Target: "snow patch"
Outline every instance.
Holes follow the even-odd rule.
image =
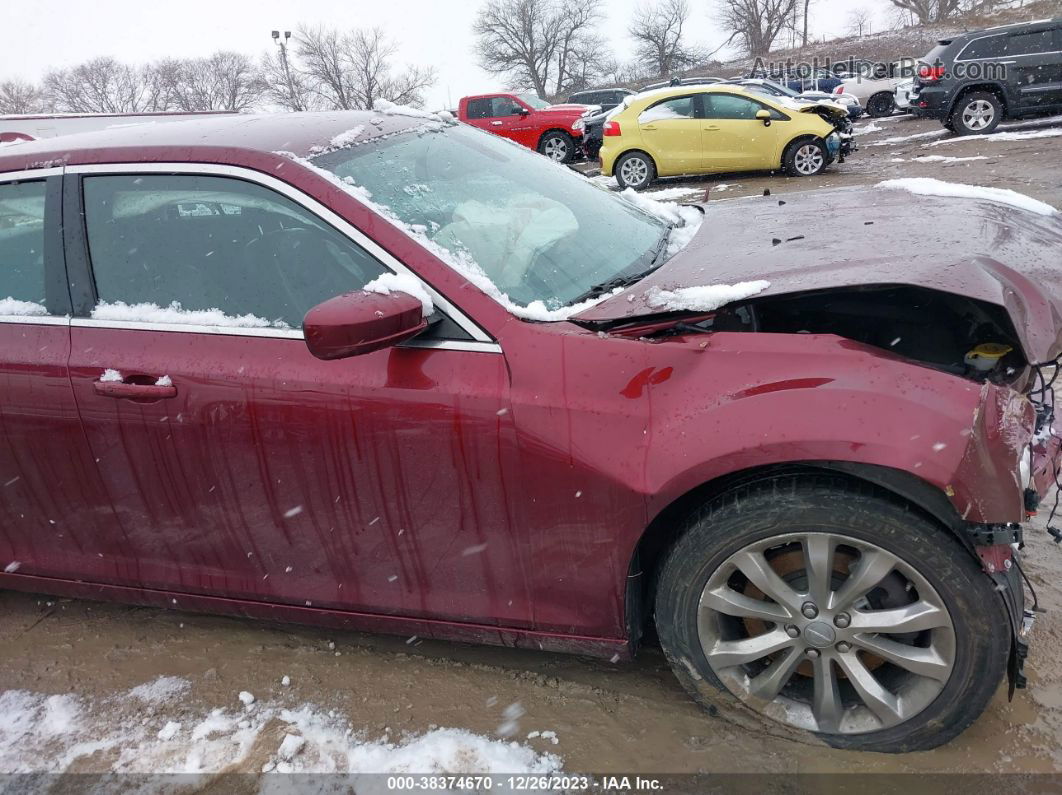
[[[39,316],[48,314],[47,308],[42,304],[35,302],[19,300],[12,297],[7,297],[0,300],[0,315],[13,316]]]
[[[673,228],[668,241],[666,256],[670,257],[682,250],[694,237],[702,224],[704,217],[703,211],[695,207],[662,202],[639,193],[630,188],[621,191],[620,196],[640,209],[661,220]]]
[[[176,300],[165,308],[153,303],[128,304],[122,301],[99,303],[91,313],[91,318],[105,320],[148,322],[166,324],[193,325],[252,328],[289,328],[288,324],[281,320],[268,320],[249,313],[237,316],[231,316],[217,308],[202,310],[186,310]]]
[[[1046,216],[1056,215],[1059,211],[1050,205],[1012,190],[947,182],[931,178],[903,178],[887,180],[877,183],[877,187],[881,188],[905,190],[919,195],[974,199],[1005,204],[1020,209]]]
[[[130,698],[147,703],[158,704],[175,698],[185,693],[190,688],[190,683],[181,677],[161,676],[150,682],[139,685],[129,690],[128,694]]]
[[[433,112],[405,105],[401,105],[384,99],[377,99],[373,105],[373,110],[389,115],[399,115],[425,119],[450,124],[457,124],[452,114],[447,111]]]
[[[927,155],[911,158],[915,162],[937,162],[941,163],[950,162],[961,162],[983,160],[989,159],[985,156],[953,157],[937,155]]]
[[[108,367],[102,374],[99,379],[100,382],[122,382],[124,379],[120,371]]]
[[[658,287],[652,288],[645,296],[650,306],[671,311],[712,311],[726,304],[751,297],[769,288],[771,282],[763,280],[757,280],[729,285],[711,285],[680,288],[673,290],[664,290]]]
[[[386,295],[396,292],[403,292],[419,300],[422,306],[422,316],[426,317],[432,314],[434,310],[433,302],[420,279],[410,274],[402,273],[384,273],[364,286],[363,291]]]
[[[165,387],[169,387],[173,385],[172,380],[169,375],[161,375],[155,382],[155,386]]]
[[[968,136],[958,136],[930,143],[929,146],[935,146],[959,142],[1012,141],[1056,137],[1062,136],[1062,128],[1052,128],[1043,130],[1009,131],[979,135],[975,138]]]

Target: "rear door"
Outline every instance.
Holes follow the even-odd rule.
[[[1021,110],[1034,110],[1051,107],[1062,104],[1062,30],[1047,28],[1013,34],[1007,38],[1007,59],[1016,76],[1008,81],[1017,87]]]
[[[643,144],[655,160],[659,175],[670,175],[701,172],[705,167],[700,116],[700,102],[696,93],[664,99],[648,107],[637,116]]]
[[[248,171],[187,166],[193,173],[79,173],[69,188],[83,196],[85,226],[68,240],[68,252],[92,289],[81,296],[72,325],[71,374],[84,429],[118,517],[114,529],[130,562],[128,582],[149,588],[378,613],[525,623],[525,563],[510,540],[501,464],[509,448],[508,372],[498,346],[440,297],[440,323],[429,340],[329,363],[311,357],[299,328],[304,312],[322,300],[359,287],[397,264],[355,229],[281,182]]]
[[[746,97],[725,93],[705,93],[704,99],[703,141],[705,160],[708,169],[717,172],[775,168],[779,166],[777,154],[777,141],[780,134],[784,135],[786,117],[772,108]],[[768,110],[772,115],[772,123],[769,127],[755,117],[759,110]]]
[[[109,534],[113,517],[82,429],[68,374],[70,306],[62,250],[61,168],[0,175],[0,573],[69,579],[91,578],[111,568]]]

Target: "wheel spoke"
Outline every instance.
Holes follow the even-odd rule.
[[[732,562],[748,579],[751,583],[776,602],[794,611],[799,609],[801,600],[798,594],[779,577],[761,552],[750,551],[746,550],[733,557]]]
[[[773,622],[782,622],[792,618],[792,614],[784,606],[749,597],[736,591],[728,586],[724,585],[703,593],[701,600],[701,607],[715,610],[724,614],[741,618],[753,618]]]
[[[764,701],[772,701],[789,681],[798,666],[804,658],[803,651],[794,645],[787,650],[785,656],[774,660],[766,670],[751,680],[750,685],[750,695]]]
[[[855,635],[854,642],[866,650],[912,673],[934,679],[941,682],[946,682],[953,667],[943,659],[933,647],[916,647],[897,642],[886,637]]]
[[[782,629],[778,628],[753,637],[736,640],[719,640],[710,648],[705,650],[709,664],[716,670],[749,663],[793,645],[794,641]]]
[[[899,722],[902,718],[898,698],[881,684],[858,658],[856,654],[842,654],[837,656],[837,661],[860,698],[875,716],[886,726]]]
[[[945,610],[923,601],[919,601],[899,608],[866,611],[852,610],[851,621],[851,629],[856,632],[905,633],[950,626],[950,620]]]
[[[835,595],[830,607],[840,610],[848,607],[871,590],[888,574],[893,570],[896,561],[894,557],[880,550],[863,550],[857,568],[851,572]]]
[[[809,594],[813,602],[821,606],[829,605],[829,598],[832,591],[831,583],[835,543],[832,536],[824,534],[810,534],[803,540],[804,558],[808,580]]]
[[[843,710],[837,678],[830,658],[826,656],[821,656],[814,660],[814,692],[812,709],[819,731],[835,733],[839,731]]]

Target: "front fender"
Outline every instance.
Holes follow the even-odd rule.
[[[1022,395],[1004,387],[982,385],[831,335],[722,333],[655,346],[675,375],[652,387],[652,440],[648,446],[644,473],[649,515],[654,517],[683,494],[715,479],[748,469],[786,463],[835,462],[878,467],[904,472],[944,493],[961,520],[988,523],[1018,522],[1023,519],[1018,459],[1032,435],[1032,407]]]

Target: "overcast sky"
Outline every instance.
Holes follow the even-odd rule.
[[[399,44],[401,60],[436,67],[439,80],[427,96],[429,107],[449,107],[462,95],[504,87],[476,66],[471,28],[476,12],[484,0],[372,0],[177,0],[97,0],[88,3],[75,0],[0,0],[0,28],[6,33],[0,52],[0,79],[15,77],[37,81],[48,69],[69,66],[96,56],[109,55],[138,64],[166,56],[201,56],[223,48],[257,55],[272,46],[271,29],[294,29],[300,24],[325,24],[341,28],[381,26]],[[887,0],[849,0],[843,4],[813,1],[810,27],[815,35],[840,35],[847,30],[850,10],[864,5],[876,13],[875,27],[887,18]],[[624,32],[638,0],[608,0],[602,3],[602,31],[622,60],[629,56],[631,44]],[[690,0],[692,12],[688,27],[691,41],[716,47],[726,39],[711,16],[715,0]]]

